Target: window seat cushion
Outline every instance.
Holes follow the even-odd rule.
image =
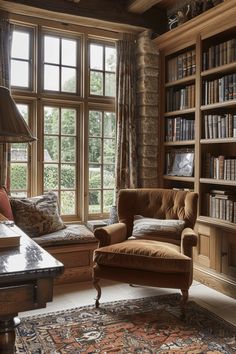
[[[33,238],[34,241],[38,244],[43,247],[58,245],[74,244],[97,243],[97,241],[94,235],[86,226],[78,224],[69,224],[71,225],[66,225],[66,228],[57,231]]]

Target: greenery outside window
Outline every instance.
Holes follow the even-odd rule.
[[[11,195],[25,197],[27,197],[29,193],[30,172],[30,168],[29,149],[30,149],[29,144],[25,143],[15,143],[11,144],[11,148],[10,173],[10,185]],[[22,115],[27,124],[29,124],[29,104],[17,104],[17,107]]]
[[[78,58],[77,52],[78,44],[78,40],[49,35],[44,35],[44,85],[43,83],[44,90],[58,91],[72,93],[77,93],[78,69]]]
[[[115,172],[115,146],[116,124],[115,113],[106,111],[96,110],[90,110],[89,113],[89,213],[105,213],[109,212],[110,208],[114,203]]]
[[[115,79],[116,63],[116,50],[114,46],[98,43],[90,43],[89,47],[90,65],[90,95],[106,96],[115,97],[116,91]]]

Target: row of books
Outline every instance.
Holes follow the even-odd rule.
[[[212,153],[206,153],[203,161],[204,161],[203,171],[205,171],[205,177],[208,178],[219,179],[228,180],[232,180],[232,181],[236,180],[236,157],[227,157],[223,155],[220,155],[216,157],[212,155],[210,154]]]
[[[236,38],[232,38],[232,39],[226,41],[209,47],[208,50],[204,51],[203,54],[203,70],[205,70],[213,68],[222,65],[228,64],[232,62],[236,61]]]
[[[217,115],[207,114],[203,116],[204,122],[204,138],[207,139],[227,138],[236,137],[236,114],[228,113],[229,114]]]
[[[167,65],[167,82],[170,82],[178,80],[191,75],[195,74],[196,70],[196,53],[195,49],[193,49],[179,55],[173,58],[168,60]]]
[[[225,220],[229,222],[236,223],[236,196],[229,191],[230,192],[224,191],[214,191],[214,190],[209,193],[208,192],[207,196],[208,216],[219,219]]]
[[[214,103],[227,101],[236,99],[236,73],[232,74],[226,75],[218,79],[210,80],[211,81],[206,81],[203,83],[204,89],[204,103],[207,104],[212,104]]]
[[[166,121],[166,136],[165,140],[168,142],[182,141],[187,140],[192,140],[194,139],[194,135],[195,129],[194,130],[195,122],[193,119],[188,119],[181,117],[176,117],[174,118],[167,118]]]
[[[195,85],[188,85],[183,88],[173,87],[172,87],[167,90],[166,99],[166,110],[167,112],[185,109],[192,108],[195,106]]]

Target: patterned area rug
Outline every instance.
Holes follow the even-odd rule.
[[[138,353],[142,354],[151,353],[166,353],[170,354],[181,353],[189,353],[193,354],[202,353],[214,354],[219,353],[236,353],[236,328],[191,301],[188,304],[187,315],[184,321],[180,319],[179,301],[181,295],[175,294],[133,300],[119,301],[108,303],[101,303],[99,310],[92,306],[87,306],[65,311],[52,313],[45,315],[23,318],[17,330],[16,347],[16,353],[45,354],[62,354],[103,353]]]

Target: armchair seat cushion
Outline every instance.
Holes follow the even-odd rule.
[[[192,264],[191,259],[180,252],[180,247],[176,245],[168,243],[150,240],[144,240],[128,240],[124,242],[103,247],[95,250],[94,255],[94,261],[99,265],[140,270],[169,273],[186,273],[191,271]]]

